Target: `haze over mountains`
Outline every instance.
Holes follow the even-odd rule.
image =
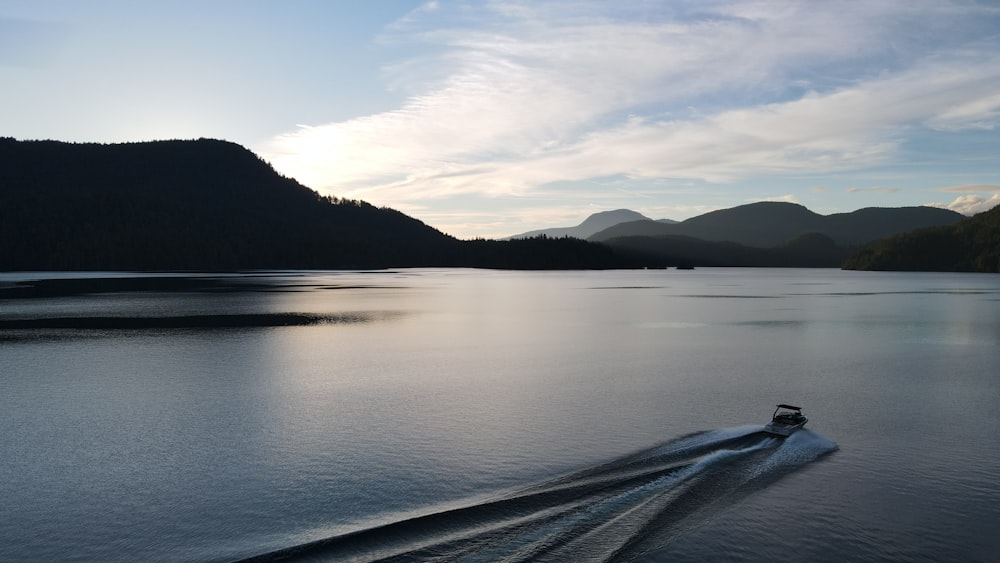
[[[578,225],[571,227],[558,227],[535,230],[511,236],[510,239],[519,239],[543,236],[556,238],[565,236],[586,239],[604,230],[620,224],[639,221],[654,221],[639,213],[625,208],[609,211],[599,212],[591,215]],[[660,219],[659,222],[670,224],[677,222],[669,219]]]
[[[365,202],[322,196],[292,179],[280,176],[267,163],[240,145],[218,140],[164,141],[108,145],[0,139],[0,270],[196,270],[354,268],[423,266],[554,269],[692,266],[784,266],[837,267],[862,245],[887,236],[959,223],[964,217],[952,211],[925,207],[870,209],[824,216],[792,203],[762,202],[709,213],[680,222],[651,220],[631,210],[616,210],[594,214],[578,226],[535,231],[507,240],[458,240],[393,209],[377,208]],[[961,264],[993,263],[971,256]]]
[[[842,246],[855,246],[898,233],[924,227],[952,224],[964,218],[961,214],[948,210],[929,207],[871,208],[825,216],[817,214],[798,204],[779,202],[759,202],[711,212],[674,224],[645,221],[636,221],[616,224],[587,238],[597,241],[607,241],[615,238],[635,236],[687,236],[709,241],[729,241],[752,247],[766,248],[788,243],[798,236],[809,233],[822,234]]]

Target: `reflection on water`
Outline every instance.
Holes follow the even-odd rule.
[[[38,274],[0,274],[0,499],[0,560],[235,560],[359,532],[373,546],[386,539],[373,531],[495,501],[551,490],[559,482],[579,484],[578,512],[543,503],[559,533],[550,534],[533,511],[507,544],[490,535],[441,545],[444,550],[480,545],[486,554],[553,536],[564,545],[605,554],[626,536],[631,547],[617,553],[671,560],[775,559],[793,550],[800,559],[986,560],[1000,548],[993,529],[1000,518],[1000,488],[993,477],[1000,453],[991,446],[1000,430],[1000,278],[986,275],[865,273],[822,270],[701,269],[696,271],[526,272],[411,270],[368,272],[265,272],[211,275],[47,274],[54,282],[35,283]],[[625,485],[624,459],[694,432],[763,423],[779,401],[802,405],[810,417],[810,435],[838,443],[839,452],[747,490],[734,475],[775,475],[766,459],[787,447],[750,437],[738,444],[710,444],[711,472],[694,471],[683,489],[661,486],[684,465],[639,465],[651,480]],[[707,517],[678,518],[683,509],[712,505]],[[597,530],[623,530],[611,522],[643,524],[613,538]],[[581,472],[594,471],[594,489],[575,480]],[[475,528],[484,522],[474,518],[448,524]],[[971,411],[975,424],[955,424]],[[642,499],[649,511],[623,499]]]
[[[356,324],[388,319],[398,315],[391,313],[354,312],[337,314],[279,313],[216,315],[155,316],[129,317],[122,316],[100,317],[53,317],[18,319],[0,319],[0,330],[70,329],[75,330],[99,330],[104,331],[119,330],[160,329],[205,329],[298,326],[304,326],[326,324]]]

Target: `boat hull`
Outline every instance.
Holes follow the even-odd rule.
[[[806,421],[796,424],[788,424],[777,422],[768,423],[764,428],[764,432],[774,435],[786,437],[803,428]]]

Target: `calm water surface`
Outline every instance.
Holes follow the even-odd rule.
[[[472,270],[403,270],[368,272],[285,272],[210,276],[137,276],[114,273],[0,273],[0,561],[227,561],[245,558],[451,560],[774,560],[793,552],[798,560],[995,561],[1000,553],[1000,446],[1000,275],[866,273],[829,270],[704,269],[695,271],[507,272]],[[810,418],[808,429],[783,442],[759,432],[777,402],[800,404]]]

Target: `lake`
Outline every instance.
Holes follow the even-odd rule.
[[[530,272],[448,269],[220,274],[0,273],[0,561],[41,561],[426,560],[766,561],[792,557],[798,560],[995,561],[1000,551],[1000,275],[721,268],[693,270]],[[805,429],[784,440],[761,432],[777,403],[799,404],[810,420]]]

